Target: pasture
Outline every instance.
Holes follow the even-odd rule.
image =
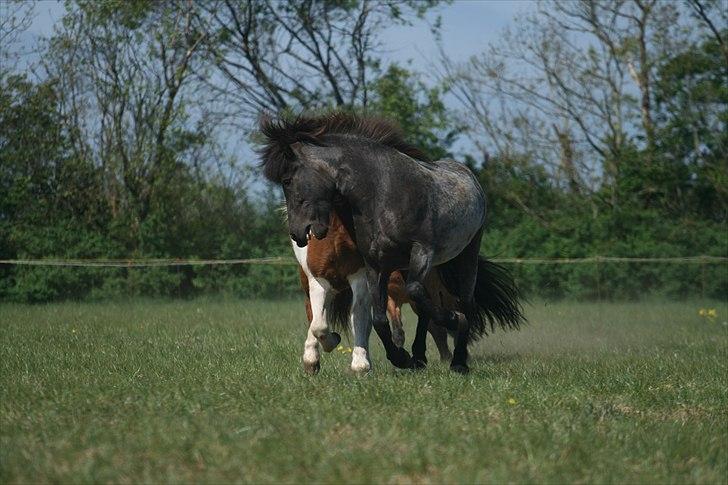
[[[0,479],[1,483],[37,482],[363,482],[398,483],[483,482],[662,482],[725,483],[728,476],[728,315],[727,304],[705,301],[636,303],[534,303],[526,308],[530,324],[517,333],[497,333],[473,346],[470,375],[455,375],[437,361],[433,343],[428,339],[429,368],[421,372],[397,371],[385,360],[381,344],[372,336],[373,373],[359,378],[348,372],[350,357],[345,348],[323,356],[320,375],[305,377],[300,362],[305,332],[302,301],[195,300],[0,306]],[[407,346],[412,342],[414,318],[409,309],[406,315]],[[716,318],[698,315],[699,308],[716,308]]]

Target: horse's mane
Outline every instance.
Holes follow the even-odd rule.
[[[288,163],[294,159],[294,154],[290,146],[297,142],[326,146],[320,137],[333,134],[357,136],[392,148],[416,160],[429,161],[429,159],[421,150],[405,141],[403,132],[397,123],[387,119],[335,111],[324,115],[316,116],[301,115],[294,118],[283,117],[276,119],[269,116],[262,116],[260,123],[260,131],[266,137],[266,142],[260,151],[261,163],[265,177],[274,182],[279,183]]]

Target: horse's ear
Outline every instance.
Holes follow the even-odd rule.
[[[318,138],[318,134],[314,134],[305,132],[297,132],[295,135],[296,140],[309,144],[322,147],[327,146],[322,140]]]
[[[336,150],[333,148],[329,148],[324,145],[316,146],[299,141],[290,144],[290,148],[298,160],[310,167],[320,169],[329,174],[331,174],[332,169],[329,162],[336,153],[330,153],[331,150]],[[319,147],[326,147],[323,149]]]
[[[291,144],[290,147],[293,152],[296,156],[297,158],[301,159],[305,158],[304,152],[303,149],[303,143],[299,141],[296,142]]]

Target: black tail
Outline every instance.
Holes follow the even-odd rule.
[[[483,257],[479,256],[473,308],[462,308],[470,325],[470,334],[471,342],[495,330],[496,326],[504,330],[519,329],[520,325],[526,322],[520,302],[521,296],[513,278],[509,272],[502,266],[487,260]],[[442,265],[440,274],[447,288],[456,288],[452,278],[458,276],[447,270],[447,265]]]
[[[348,287],[345,289],[337,292],[330,301],[326,310],[327,320],[327,324],[341,333],[349,333],[349,319],[353,296],[352,289]]]

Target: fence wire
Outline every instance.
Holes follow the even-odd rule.
[[[199,266],[242,265],[294,265],[298,264],[294,257],[267,257],[265,258],[231,259],[87,259],[16,259],[0,260],[0,265],[29,266],[93,267],[114,267],[119,268],[154,267]],[[579,258],[488,258],[489,261],[502,264],[583,264],[606,263],[656,263],[679,264],[713,264],[728,263],[728,257],[703,256],[673,257],[620,257],[598,256]]]

